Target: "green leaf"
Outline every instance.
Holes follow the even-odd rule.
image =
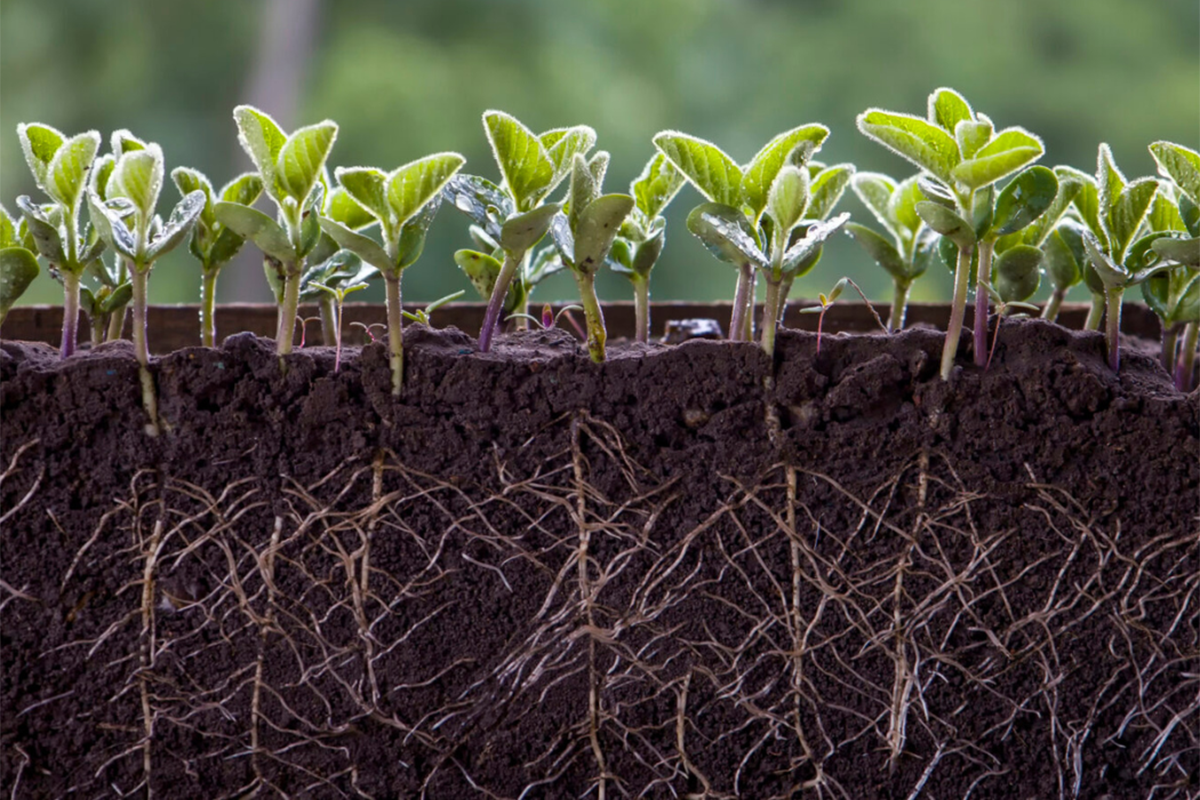
[[[993,127],[990,121],[978,121],[965,119],[960,121],[954,131],[956,141],[959,146],[961,156],[965,159],[973,158],[991,139],[993,135]]]
[[[223,186],[219,194],[221,201],[232,202],[248,206],[256,202],[263,192],[263,180],[258,174],[247,172],[236,177]]]
[[[465,249],[456,251],[454,255],[454,260],[466,275],[482,299],[486,300],[490,298],[503,265],[500,261],[488,254]]]
[[[961,249],[973,247],[976,242],[976,236],[972,226],[956,213],[939,204],[932,201],[922,201],[915,204],[915,210],[930,228],[953,242]]]
[[[74,136],[61,144],[48,165],[45,189],[49,195],[65,207],[76,213],[86,184],[87,174],[93,162],[101,140],[100,134],[95,130]]]
[[[730,157],[712,143],[687,134],[671,131],[664,131],[654,135],[654,145],[671,163],[703,195],[712,202],[736,207],[741,204],[743,171]]]
[[[1161,231],[1165,232],[1174,231],[1185,232],[1187,228],[1179,211],[1178,202],[1171,197],[1172,191],[1178,191],[1169,183],[1162,183],[1156,195],[1145,220],[1152,231]]]
[[[213,203],[213,189],[207,177],[197,170],[184,167],[177,167],[170,172],[172,180],[180,194],[185,196],[195,191],[200,191],[204,193],[206,202],[196,229],[197,235],[211,231],[217,226],[216,219],[212,209]],[[242,203],[248,205],[251,203]]]
[[[1040,267],[1043,257],[1042,250],[1030,245],[1019,244],[1000,254],[995,260],[993,282],[1003,302],[1008,303],[1025,301],[1036,292],[1040,283]]]
[[[1152,249],[1163,259],[1195,269],[1200,267],[1200,238],[1179,239],[1175,238],[1159,238],[1153,242]]]
[[[596,144],[596,132],[590,126],[580,125],[568,128],[556,129],[541,134],[539,138],[553,166],[553,177],[542,193],[541,197],[552,191],[567,175],[572,168],[575,155],[585,155]]]
[[[891,242],[870,228],[854,223],[850,223],[845,226],[846,233],[856,240],[875,262],[892,276],[894,280],[903,282],[911,280],[910,271],[903,257]]]
[[[785,241],[787,236],[804,215],[809,203],[809,178],[807,170],[793,165],[785,165],[776,175],[771,185],[767,201],[767,212],[774,223],[777,234]]]
[[[366,208],[354,199],[343,186],[339,186],[331,192],[326,200],[323,215],[335,220],[352,230],[357,230],[373,223],[377,218]]]
[[[958,201],[953,191],[944,183],[930,175],[919,174],[916,181],[917,187],[921,196],[914,199],[914,210],[915,202],[919,202],[924,199],[937,203],[953,211],[957,211],[959,207]]]
[[[22,246],[18,235],[18,226],[2,203],[0,203],[0,248],[4,248],[18,246]]]
[[[809,192],[810,198],[805,218],[810,219],[825,219],[840,200],[855,171],[853,164],[839,164],[822,169],[812,180]]]
[[[1003,236],[1024,229],[1047,212],[1055,202],[1059,194],[1058,180],[1051,170],[1042,166],[1033,166],[1022,171],[1009,182],[996,198],[994,219],[991,226],[993,236]]]
[[[103,202],[93,191],[89,190],[88,194],[89,216],[100,238],[106,241],[109,247],[127,259],[135,259],[138,255],[138,243],[124,220],[136,212],[132,202],[125,198],[116,197]]]
[[[108,185],[108,199],[120,197],[128,198],[138,210],[144,219],[152,217],[161,191],[164,174],[162,151],[157,144],[151,144],[144,149],[128,152],[118,158]]]
[[[888,176],[880,173],[866,172],[858,172],[851,179],[851,187],[859,199],[874,215],[879,222],[897,239],[901,238],[901,226],[890,208],[890,201],[897,187],[895,181]]]
[[[209,266],[217,267],[231,261],[241,249],[245,241],[244,237],[222,225],[220,232],[209,249],[208,256]]]
[[[1178,144],[1166,141],[1159,141],[1151,144],[1149,149],[1158,166],[1160,173],[1170,178],[1190,199],[1195,204],[1200,205],[1200,153]]]
[[[501,227],[499,240],[502,247],[511,253],[523,252],[534,246],[546,233],[555,214],[561,210],[561,204],[547,204],[526,213],[512,217],[505,221]]]
[[[245,239],[252,240],[266,256],[281,263],[290,262],[297,257],[286,232],[276,221],[258,210],[238,204],[222,201],[215,205],[214,212],[218,222]]]
[[[971,122],[975,119],[974,113],[969,104],[964,97],[953,89],[942,87],[929,94],[927,115],[930,122],[937,125],[950,134],[954,134],[959,123],[964,121]]]
[[[1126,184],[1126,179],[1114,162],[1110,148],[1107,143],[1102,143],[1098,149],[1096,180],[1101,221],[1110,216]]]
[[[443,193],[452,205],[460,211],[466,214],[492,238],[498,240],[500,236],[501,222],[513,214],[515,210],[512,200],[496,185],[479,176],[458,174],[451,179],[443,189]]]
[[[665,245],[665,227],[662,227],[636,247],[630,266],[631,271],[635,274],[647,279],[659,258]]]
[[[926,200],[926,196],[920,185],[920,176],[914,175],[900,182],[888,201],[888,213],[896,222],[899,227],[901,241],[907,241],[913,237],[922,224],[922,220],[915,210],[916,203]]]
[[[1039,246],[1059,223],[1083,186],[1082,182],[1068,174],[1061,174],[1055,171],[1055,176],[1058,186],[1053,202],[1045,211],[1026,227],[1020,237],[1022,243]]]
[[[164,254],[175,248],[189,234],[205,207],[207,197],[203,191],[198,190],[189,193],[176,205],[158,236],[150,243],[144,259],[147,264],[151,264]]]
[[[16,199],[17,206],[22,212],[30,234],[34,240],[37,251],[53,265],[57,267],[63,267],[66,257],[61,234],[58,227],[26,196],[22,195]]]
[[[1122,261],[1129,244],[1137,233],[1150,208],[1158,188],[1158,181],[1153,178],[1140,178],[1125,185],[1120,194],[1113,203],[1107,220],[1106,231],[1108,235],[1109,253],[1118,261]]]
[[[1021,128],[1014,127],[1006,129],[995,136],[970,159],[962,162],[952,170],[952,177],[973,191],[993,183],[1015,172],[1041,156],[1044,152],[1044,147],[1040,139]]]
[[[588,166],[586,161],[582,155],[577,154],[574,161],[568,195],[569,199],[567,216],[570,228],[573,232],[577,230],[578,221],[588,205],[600,196],[601,188]]]
[[[440,207],[442,201],[440,194],[434,196],[433,200],[427,203],[401,227],[397,250],[397,269],[404,269],[416,262],[422,253],[428,231]]]
[[[281,199],[279,186],[276,175],[278,158],[287,141],[287,136],[270,116],[248,105],[239,105],[234,110],[233,115],[239,131],[239,143],[255,165],[263,179],[269,193],[277,199]]]
[[[606,151],[599,151],[589,158],[587,162],[588,169],[597,186],[602,186],[611,160],[611,154]]]
[[[54,156],[65,140],[65,136],[53,127],[37,123],[21,123],[16,127],[26,161],[39,187],[46,191],[49,167]]]
[[[829,134],[829,129],[820,124],[811,124],[796,128],[776,136],[759,151],[745,168],[741,181],[741,194],[743,202],[751,209],[753,219],[757,220],[767,206],[771,189],[777,176],[784,165],[790,162],[797,166],[802,166],[814,152],[818,150]],[[800,156],[797,160],[795,154],[799,148]],[[713,197],[715,202],[726,202]],[[727,204],[737,206],[736,201]]]
[[[934,124],[916,116],[885,111],[878,109],[870,109],[857,117],[858,127],[862,133],[947,183],[952,180],[952,173],[961,160],[958,144],[951,134]]]
[[[307,199],[322,169],[336,139],[338,127],[334,122],[328,120],[295,130],[288,138],[276,157],[276,169],[280,184],[289,196],[301,204]]]
[[[339,167],[334,172],[342,189],[358,204],[372,214],[375,219],[388,220],[389,210],[386,187],[388,176],[382,170],[370,167],[347,168]]]
[[[1085,231],[1081,234],[1090,264],[1106,289],[1124,287],[1131,274],[1124,266],[1114,261],[1105,253],[1099,240],[1089,231]]]
[[[687,227],[717,259],[736,265],[751,264],[763,270],[768,266],[768,262],[755,241],[749,222],[741,211],[731,206],[718,203],[704,203],[693,209],[687,219]]]
[[[110,314],[117,310],[126,307],[132,299],[132,283],[129,281],[125,281],[112,290],[108,296],[99,301],[99,312],[106,314]]]
[[[397,267],[391,260],[382,246],[372,239],[360,233],[353,231],[341,224],[329,218],[319,217],[320,228],[335,241],[340,248],[353,252],[365,262],[375,267],[385,274],[392,274],[397,271]]]
[[[630,186],[630,193],[635,197],[637,207],[646,218],[650,220],[660,215],[686,182],[686,177],[659,151],[653,156]]]
[[[1185,194],[1180,194],[1177,198],[1178,211],[1186,230],[1193,236],[1200,236],[1200,207],[1196,204]]]
[[[33,252],[21,247],[7,247],[0,250],[0,321],[4,317],[41,271]]]
[[[485,131],[505,184],[518,210],[525,211],[531,210],[548,189],[555,177],[555,166],[538,137],[511,115],[498,111],[486,111],[483,116]]]
[[[635,202],[631,196],[622,194],[610,194],[599,197],[587,205],[580,214],[575,232],[574,269],[582,274],[595,274],[603,264],[623,221],[634,208]]]
[[[816,222],[809,226],[803,237],[790,246],[783,256],[782,269],[784,275],[793,278],[804,274],[816,264],[819,259],[824,243],[835,233],[843,227],[849,218],[849,213],[843,213],[831,219]]]
[[[1043,253],[1043,264],[1055,288],[1065,290],[1079,283],[1082,279],[1085,254],[1081,236],[1082,228],[1065,222],[1056,228],[1045,239],[1041,245]]]
[[[114,156],[118,158],[125,153],[145,149],[148,143],[133,135],[128,129],[118,129],[113,132],[110,139],[110,147]]]
[[[387,178],[386,193],[391,214],[389,225],[403,225],[439,194],[448,181],[459,171],[465,162],[465,158],[457,153],[446,152],[428,156],[400,167],[392,172]]]
[[[89,186],[103,200],[107,200],[107,188],[116,160],[112,154],[105,154],[94,161],[89,176]]]

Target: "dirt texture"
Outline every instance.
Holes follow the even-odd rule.
[[[970,367],[966,341],[952,382],[936,376],[943,334],[920,326],[897,335],[825,335],[782,331],[774,362],[753,345],[694,340],[677,346],[614,344],[607,364],[595,365],[565,331],[507,334],[489,355],[458,329],[407,328],[405,393],[394,399],[383,347],[351,351],[335,374],[333,351],[308,347],[279,362],[269,341],[235,334],[220,349],[186,348],[153,361],[164,433],[147,437],[135,361],[127,344],[106,344],[61,362],[49,345],[0,344],[0,660],[0,783],[13,797],[592,798],[1193,798],[1200,792],[1200,394],[1181,395],[1150,354],[1129,341],[1119,376],[1105,366],[1103,337],[1038,321],[1005,321],[990,370]]]

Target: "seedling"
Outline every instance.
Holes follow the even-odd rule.
[[[301,280],[301,297],[310,296],[320,301],[322,326],[326,346],[331,342],[336,349],[335,362],[335,372],[340,370],[342,311],[345,299],[349,294],[367,288],[368,281],[379,273],[373,265],[363,264],[359,256],[348,250],[339,250],[335,254],[308,270]]]
[[[132,298],[132,280],[124,260],[119,253],[114,253],[111,262],[106,260],[103,253],[98,253],[96,258],[89,264],[88,271],[96,281],[94,290],[86,286],[81,288],[81,304],[90,316],[93,346],[105,340],[115,340],[120,338],[123,330],[127,307]],[[89,192],[104,202],[109,201],[108,184],[117,159],[110,153],[96,159],[89,175]],[[107,249],[95,225],[88,225],[88,246],[94,245],[99,240],[101,247]]]
[[[23,219],[19,224],[14,221],[7,209],[0,205],[0,324],[2,324],[8,312],[41,271],[34,250],[36,246]]]
[[[245,237],[218,221],[215,214],[214,191],[208,178],[197,170],[185,167],[176,167],[170,175],[181,195],[187,195],[195,191],[202,191],[205,199],[204,206],[194,227],[189,242],[189,250],[200,262],[202,274],[200,323],[202,344],[207,347],[215,347],[215,326],[214,313],[217,278],[222,268],[238,253],[245,241]],[[223,186],[218,196],[218,202],[229,202],[247,206],[252,206],[264,190],[261,175],[253,173],[244,173]]]
[[[575,154],[585,155],[596,142],[595,130],[587,126],[553,129],[537,135],[512,116],[499,111],[486,111],[483,116],[484,129],[503,180],[499,186],[479,176],[459,175],[448,183],[445,193],[450,202],[472,220],[472,236],[486,251],[459,251],[454,257],[478,289],[483,283],[492,282],[488,304],[479,338],[480,351],[489,352],[511,286],[518,275],[535,277],[528,263],[530,251],[546,234],[553,218],[561,209],[562,203],[545,203],[546,197],[569,175]],[[517,289],[525,295],[508,306],[513,312],[523,312],[528,285],[523,279]],[[493,262],[500,265],[492,281]]]
[[[631,183],[630,194],[635,198],[635,207],[623,224],[610,252],[609,263],[614,271],[625,275],[633,285],[635,309],[635,341],[648,342],[650,319],[649,305],[650,289],[650,274],[664,248],[666,220],[661,213],[683,186],[686,179],[661,152],[651,158],[639,176]]]
[[[571,269],[578,285],[586,321],[588,351],[593,361],[598,363],[605,361],[606,328],[594,284],[596,274],[605,263],[615,239],[623,223],[635,206],[634,197],[622,194],[601,194],[604,174],[608,159],[607,153],[601,153],[589,160],[577,152],[573,161],[567,210],[556,214],[551,222],[550,233],[561,260]]]
[[[17,198],[17,206],[22,211],[28,231],[33,237],[37,251],[47,260],[50,273],[64,285],[63,327],[60,354],[65,358],[74,353],[77,344],[81,278],[88,264],[99,256],[103,243],[86,246],[87,236],[80,237],[79,210],[86,186],[87,176],[101,142],[100,134],[93,130],[69,138],[54,128],[38,123],[21,123],[17,130],[27,163],[38,186],[53,202],[37,206],[26,196]]]
[[[1035,305],[1016,300],[1012,301],[1006,301],[1002,293],[988,286],[989,295],[996,308],[996,328],[993,334],[992,341],[984,369],[989,369],[993,359],[996,346],[998,342],[1001,322],[1010,312],[1039,313],[1040,309]],[[1018,313],[1013,316],[1024,316],[1024,313]]]
[[[911,285],[925,273],[936,254],[938,235],[925,226],[915,209],[915,203],[925,198],[917,186],[918,176],[913,176],[897,184],[891,177],[878,173],[856,173],[851,180],[851,186],[862,203],[868,208],[891,237],[891,241],[873,229],[854,223],[848,223],[844,228],[893,279],[894,291],[888,326],[890,332],[903,329]]]
[[[844,277],[835,284],[829,295],[818,293],[818,305],[801,309],[799,313],[819,313],[817,328],[817,342],[816,351],[819,355],[821,348],[823,321],[826,313],[832,307],[847,285],[852,286],[858,293],[877,323],[885,334],[892,332],[875,311],[873,306],[859,286],[848,277]]]
[[[1078,220],[1064,216],[1048,235],[1041,245],[1043,256],[1043,268],[1052,285],[1052,293],[1040,316],[1049,321],[1056,321],[1062,302],[1070,289],[1082,281],[1087,269],[1087,260],[1082,238],[1084,227]],[[1101,297],[1100,313],[1088,329],[1098,329],[1103,306]]]
[[[278,208],[275,220],[248,205],[224,200],[214,205],[215,220],[243,238],[253,241],[264,254],[269,266],[277,272],[282,282],[277,319],[276,346],[281,365],[292,349],[300,286],[307,258],[320,241],[319,210],[325,193],[319,178],[338,131],[337,123],[327,120],[286,134],[270,116],[248,105],[240,105],[234,109],[234,118],[239,130],[239,142],[256,167],[264,190]]]
[[[449,304],[459,299],[465,294],[465,290],[460,290],[429,303],[423,308],[419,309],[414,312],[404,311],[403,316],[413,322],[428,326],[431,325],[431,316],[436,310]]]
[[[927,118],[870,108],[856,119],[861,132],[926,171],[936,181],[922,180],[921,189],[929,199],[915,205],[918,214],[931,228],[952,241],[956,248],[954,293],[940,371],[944,381],[951,376],[965,314],[972,264],[980,237],[976,229],[987,220],[986,230],[992,230],[990,217],[995,214],[990,191],[976,204],[977,195],[1040,157],[1045,150],[1040,139],[1022,128],[1010,127],[996,133],[989,117],[975,112],[960,94],[944,87],[929,95]],[[986,340],[987,312],[986,286],[990,283],[991,245],[979,249],[978,288],[976,312],[976,363],[983,364],[983,354],[978,344]],[[1012,221],[1023,218],[1028,201],[1024,196],[1013,196]]]
[[[88,315],[91,323],[91,342],[93,346],[115,337],[111,335],[114,316],[119,314],[118,320],[123,323],[125,309],[132,298],[132,283],[127,280],[115,286],[104,282],[94,290],[86,286],[81,287],[81,305]]]
[[[655,146],[710,201],[693,209],[688,218],[688,227],[717,258],[737,266],[739,273],[730,325],[730,340],[748,340],[753,338],[752,317],[756,271],[762,271],[767,281],[766,301],[763,309],[761,346],[768,353],[773,353],[776,332],[793,280],[811,270],[820,259],[824,242],[848,220],[848,214],[825,220],[840,198],[855,168],[848,164],[827,167],[810,159],[829,135],[826,126],[811,123],[780,134],[763,147],[743,169],[714,144],[685,134],[665,130],[654,137]]]
[[[199,190],[188,193],[174,208],[165,224],[155,213],[164,178],[163,153],[158,145],[141,141],[125,130],[113,133],[112,146],[115,162],[105,185],[107,199],[102,199],[93,187],[89,187],[88,198],[92,221],[100,236],[123,261],[132,282],[133,325],[132,334],[135,355],[139,363],[144,405],[150,421],[148,431],[155,436],[158,430],[157,404],[152,377],[148,371],[149,357],[146,323],[148,278],[156,260],[183,242],[190,233],[204,207],[206,195]]]

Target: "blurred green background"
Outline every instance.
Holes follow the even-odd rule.
[[[607,188],[622,191],[652,153],[651,136],[671,127],[713,140],[743,163],[777,131],[818,120],[833,130],[819,159],[902,176],[911,172],[905,163],[855,132],[854,117],[870,105],[923,114],[926,95],[940,84],[955,87],[1001,126],[1020,124],[1045,137],[1047,165],[1066,163],[1094,172],[1096,145],[1107,140],[1128,177],[1154,172],[1146,144],[1164,138],[1196,148],[1200,137],[1200,5],[1194,0],[926,0],[902,3],[856,0],[211,0],[196,2],[83,0],[5,0],[0,7],[0,198],[11,211],[17,194],[39,195],[22,160],[15,125],[38,120],[70,133],[124,127],[163,146],[169,165],[201,168],[219,185],[251,165],[237,145],[231,109],[246,101],[272,112],[286,129],[330,117],[342,126],[329,165],[373,165],[388,169],[438,150],[458,150],[468,157],[467,171],[498,179],[479,120],[485,108],[506,109],[535,129],[590,123],[613,156]],[[683,218],[700,197],[687,187],[669,210],[667,250],[654,274],[654,299],[731,299],[735,271],[710,257],[683,227]],[[446,207],[436,220],[425,255],[405,276],[405,300],[430,300],[468,285],[450,258],[454,249],[471,246],[465,217]],[[812,297],[848,274],[876,298],[889,297],[889,280],[850,240],[840,236],[793,295]],[[199,272],[183,248],[157,266],[150,285],[153,302],[196,302]],[[222,300],[267,300],[270,296],[257,258],[245,253],[221,275]],[[948,298],[948,271],[917,282],[914,300]],[[536,299],[568,299],[575,293],[572,279],[560,274],[540,289]],[[62,302],[58,285],[43,275],[24,302]],[[599,283],[602,298],[627,300],[630,286],[622,277],[606,274]],[[866,222],[867,213],[849,191],[840,206]],[[175,188],[167,186],[161,204],[177,201]]]

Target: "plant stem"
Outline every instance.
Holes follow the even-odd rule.
[[[603,316],[599,301],[595,291],[594,280],[594,275],[573,271],[578,285],[582,304],[584,308],[587,333],[587,343],[590,356],[594,362],[601,363],[605,361],[606,330]]]
[[[103,342],[104,333],[109,320],[107,316],[98,313],[90,319],[90,341],[92,346],[95,347]]]
[[[756,300],[756,291],[757,271],[752,269],[749,276],[748,283],[748,290],[745,302],[743,341],[752,342],[755,338],[754,315]]]
[[[943,350],[940,373],[943,380],[948,380],[953,370],[956,355],[964,318],[969,285],[969,275],[972,257],[972,248],[959,248],[955,271],[953,303]]]
[[[342,334],[341,330],[342,316],[342,308],[344,300],[344,295],[339,294],[336,302],[334,330],[335,334],[335,375],[340,369],[340,359],[342,347]]]
[[[1185,327],[1181,344],[1181,350],[1176,371],[1176,386],[1180,391],[1189,392],[1192,388],[1192,381],[1197,353],[1197,346],[1200,341],[1200,323],[1192,322]]]
[[[139,365],[139,375],[142,391],[143,405],[149,420],[146,429],[148,435],[157,436],[159,432],[156,392],[152,376],[148,368],[149,360],[147,334],[147,295],[149,267],[140,268],[136,265],[131,265],[133,316],[132,338],[135,356]]]
[[[63,280],[64,292],[63,323],[60,356],[66,358],[72,355],[76,349],[78,333],[78,323],[80,312],[80,276],[66,270],[61,270]]]
[[[988,288],[991,282],[992,260],[995,244],[994,240],[986,238],[978,243],[979,255],[974,322],[974,361],[977,366],[984,366],[987,362],[987,346],[989,299]]]
[[[389,340],[389,358],[392,375],[392,394],[397,397],[401,394],[403,379],[403,337],[401,307],[401,291],[400,282],[401,274],[399,270],[392,273],[385,273],[386,303]]]
[[[642,343],[648,343],[649,319],[649,279],[635,275],[632,279],[634,289],[635,311],[635,340]]]
[[[1162,326],[1162,342],[1161,361],[1162,365],[1169,375],[1173,375],[1177,364],[1176,354],[1179,335],[1183,326],[1176,324],[1168,324],[1164,322]]]
[[[1048,321],[1056,321],[1062,303],[1065,297],[1066,291],[1066,287],[1055,287],[1041,314],[1041,318]]]
[[[303,269],[303,262],[289,265],[284,274],[284,286],[283,299],[279,308],[278,327],[276,337],[277,353],[280,357],[281,367],[283,363],[282,357],[291,353],[293,348],[294,331],[299,299],[300,281]]]
[[[325,346],[335,346],[340,339],[340,332],[338,328],[340,321],[335,305],[335,300],[333,296],[322,291],[318,301],[322,334],[322,341]]]
[[[1105,302],[1105,297],[1103,293],[1093,293],[1090,309],[1084,325],[1084,330],[1093,331],[1098,331],[1104,314]]]
[[[121,339],[124,327],[125,320],[127,313],[127,306],[122,306],[113,310],[109,316],[107,328],[105,335],[105,341],[115,341]]]
[[[773,274],[766,275],[767,285],[762,322],[761,341],[762,347],[767,355],[773,356],[779,316],[779,308],[781,296],[782,278],[775,280]]]
[[[201,292],[201,304],[200,317],[202,346],[211,348],[215,346],[215,300],[217,269],[203,269]]]
[[[888,323],[888,331],[895,332],[901,330],[904,326],[908,299],[911,288],[911,282],[896,281],[894,285],[894,296]]]
[[[753,283],[754,273],[752,264],[744,263],[739,268],[739,274],[732,309],[728,337],[730,341],[740,341],[744,339],[745,329],[746,300],[753,290]]]
[[[494,334],[509,286],[525,253],[517,254],[506,251],[504,261],[488,304],[479,338],[479,347],[482,352],[489,352]]]
[[[1124,291],[1123,287],[1106,290],[1106,338],[1110,368],[1115,372],[1119,370],[1120,359],[1119,346],[1119,338],[1122,304]]]

